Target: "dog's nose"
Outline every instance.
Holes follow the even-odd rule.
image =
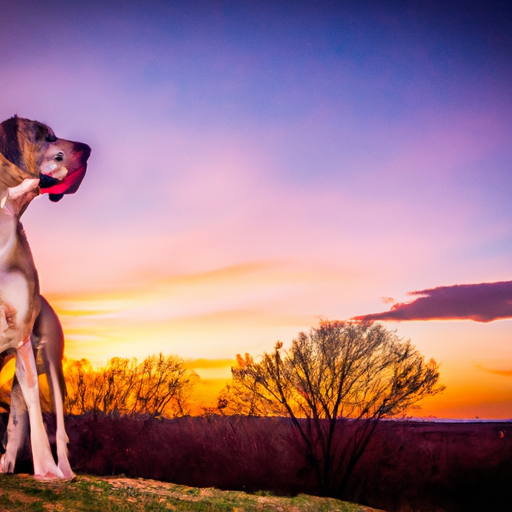
[[[73,151],[82,154],[82,158],[84,162],[88,160],[89,157],[91,152],[91,148],[86,144],[78,142],[74,143]]]
[[[39,185],[41,189],[44,189],[49,188],[61,182],[60,181],[60,180],[48,175],[40,173],[40,180]]]

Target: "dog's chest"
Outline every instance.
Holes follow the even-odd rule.
[[[7,304],[9,308],[15,312],[16,322],[24,322],[29,310],[29,286],[25,275],[18,271],[2,272],[0,274],[0,302]]]
[[[0,207],[0,271],[7,266],[9,260],[15,247],[17,226],[17,220],[5,209]]]
[[[0,341],[5,342],[5,335],[14,328],[15,332],[22,327],[28,318],[31,305],[31,296],[34,287],[30,284],[34,279],[37,284],[37,279],[30,252],[25,248],[23,231],[17,219],[9,214],[8,210],[1,208],[0,213],[0,308],[3,312],[0,324]]]

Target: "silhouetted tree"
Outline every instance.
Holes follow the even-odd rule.
[[[237,366],[232,368],[233,380],[218,394],[218,404],[217,409],[221,414],[230,416],[234,415],[255,416],[280,416],[288,414],[286,409],[280,401],[276,401],[272,395],[260,384],[256,375],[252,372],[244,372],[244,369],[251,368],[255,365],[254,359],[247,352],[244,359],[240,354],[236,355]]]
[[[94,371],[90,362],[86,358],[79,360],[65,359],[63,366],[66,384],[65,410],[67,414],[81,414],[93,410],[100,410],[100,394],[97,390],[102,389],[102,385],[98,385],[100,377],[100,372]]]
[[[237,366],[232,368],[232,384],[222,392],[219,398],[219,409],[243,414],[287,414],[292,421],[308,460],[314,468],[319,486],[326,492],[340,494],[346,486],[349,476],[363,453],[380,419],[401,415],[425,396],[436,394],[445,388],[438,384],[439,376],[438,365],[433,359],[425,364],[424,358],[413,346],[379,324],[332,321],[323,321],[308,333],[301,332],[293,341],[290,350],[284,351],[282,342],[277,342],[273,353],[264,353],[260,362],[256,363],[251,356],[237,358]],[[340,444],[342,428],[349,439]]]
[[[140,366],[140,375],[134,390],[130,415],[144,415],[163,416],[167,415],[176,416],[181,416],[187,413],[186,404],[192,390],[193,385],[197,382],[198,375],[184,367],[184,361],[175,356],[164,357],[160,352],[159,356],[150,356],[143,361]]]
[[[140,363],[134,358],[113,358],[103,367],[95,370],[87,359],[78,360],[67,360],[64,365],[64,370],[67,387],[65,409],[67,414],[82,414],[90,411],[103,413],[110,416],[155,416],[173,417],[188,414],[187,401],[194,385],[198,379],[197,373],[185,368],[184,361],[176,356],[163,356],[160,352],[159,356],[150,356]]]

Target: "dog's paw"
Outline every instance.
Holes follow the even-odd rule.
[[[3,454],[0,459],[0,473],[5,474],[14,472],[15,461],[6,455],[8,454]]]
[[[60,469],[55,465],[50,465],[50,466],[38,471],[34,473],[34,478],[38,480],[51,480],[64,479],[66,478]]]
[[[59,461],[58,466],[62,473],[64,478],[67,479],[71,479],[75,478],[75,475],[72,470],[68,461],[67,460],[63,461]]]

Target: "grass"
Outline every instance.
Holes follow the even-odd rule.
[[[196,488],[156,481],[121,477],[100,477],[85,475],[78,476],[72,481],[43,482],[35,480],[31,475],[0,475],[0,512],[113,512],[136,511],[193,511],[216,512],[368,512],[376,510],[369,508],[332,499],[301,495],[293,497],[280,497],[267,493],[246,494],[242,492],[222,491],[212,488]]]

